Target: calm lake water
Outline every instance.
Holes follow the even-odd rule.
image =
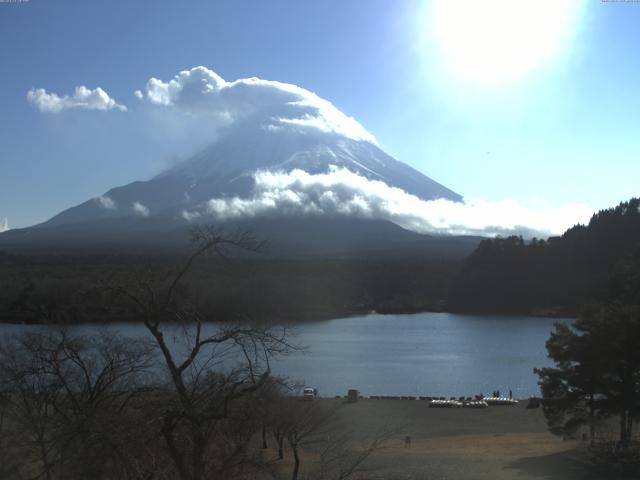
[[[515,398],[525,398],[539,393],[537,379],[532,368],[552,365],[546,356],[545,343],[556,321],[569,322],[566,318],[562,320],[517,316],[486,316],[439,313],[422,313],[407,315],[380,315],[376,314],[303,324],[295,327],[293,342],[307,347],[306,351],[293,354],[278,361],[273,366],[274,373],[286,376],[317,388],[322,395],[346,394],[347,389],[356,388],[364,394],[451,396],[469,396],[482,392],[486,395],[497,389],[506,394],[511,388]],[[122,324],[111,327],[128,336],[144,335],[144,328],[139,325]],[[15,325],[0,325],[0,335],[18,331],[26,327]],[[82,326],[77,328],[85,333],[100,327]]]

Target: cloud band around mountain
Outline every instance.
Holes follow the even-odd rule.
[[[519,234],[527,237],[557,235],[577,223],[586,223],[593,213],[593,209],[580,205],[571,205],[560,208],[525,206],[511,200],[490,202],[480,200],[459,202],[441,199],[425,201],[398,188],[391,187],[381,181],[371,180],[347,170],[333,167],[329,172],[321,174],[310,174],[302,170],[294,170],[288,173],[258,172],[254,175],[255,183],[254,195],[250,198],[215,198],[210,200],[200,209],[183,212],[183,217],[189,220],[200,219],[208,217],[220,220],[251,218],[259,216],[291,216],[310,215],[349,216],[390,221],[404,228],[424,234],[475,235],[490,236]]]

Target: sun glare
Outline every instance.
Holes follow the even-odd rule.
[[[433,0],[429,12],[431,33],[440,49],[444,60],[451,72],[465,80],[486,83],[500,83],[520,77],[547,62],[568,42],[575,27],[579,13],[579,1],[569,0]]]

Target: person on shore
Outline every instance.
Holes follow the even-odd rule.
[[[514,398],[512,396],[512,390],[509,390],[509,399],[510,399]]]

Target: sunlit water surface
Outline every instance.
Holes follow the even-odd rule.
[[[292,328],[292,342],[307,348],[276,361],[273,366],[274,372],[318,389],[321,395],[344,395],[348,389],[355,388],[365,394],[448,396],[470,396],[481,392],[487,395],[498,389],[505,395],[512,389],[514,397],[523,398],[540,393],[532,368],[552,365],[546,354],[545,343],[556,321],[565,322],[570,321],[520,316],[487,316],[438,313],[421,313],[408,315],[382,315],[376,314],[301,324]],[[118,324],[109,327],[126,336],[148,335],[141,324]],[[0,334],[5,335],[27,328],[19,325],[0,325]],[[102,327],[84,325],[74,328],[83,333],[90,333]]]

